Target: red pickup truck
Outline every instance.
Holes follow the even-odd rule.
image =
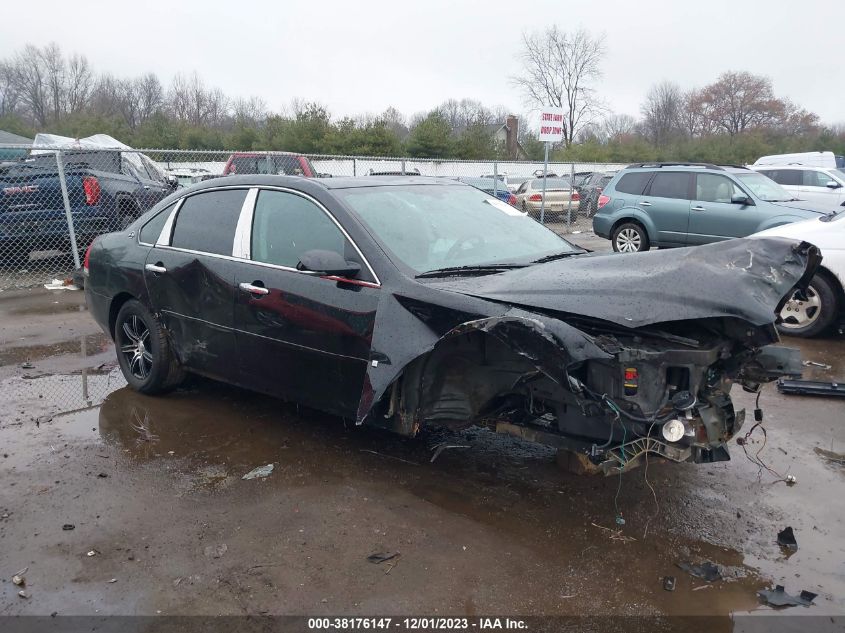
[[[286,152],[258,152],[254,153],[235,153],[230,156],[223,171],[223,175],[240,174],[262,174],[285,175],[295,175],[307,177],[320,177],[324,175],[318,173],[307,157],[298,154]]]

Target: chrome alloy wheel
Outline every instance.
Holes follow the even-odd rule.
[[[821,313],[821,300],[815,289],[810,285],[802,296],[799,290],[790,298],[782,309],[780,315],[782,320],[781,327],[785,329],[803,329],[815,322],[819,317]]]
[[[122,325],[122,331],[125,338],[120,349],[126,358],[129,369],[133,376],[140,380],[146,380],[152,368],[153,358],[149,347],[151,334],[141,318],[133,314]]]
[[[624,228],[616,235],[616,244],[619,252],[638,252],[641,247],[641,236],[637,230],[632,228]]]

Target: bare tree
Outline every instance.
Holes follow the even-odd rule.
[[[643,119],[643,128],[648,138],[658,147],[663,147],[675,136],[679,129],[683,108],[683,95],[677,84],[668,81],[664,81],[650,88],[641,107],[641,111]]]
[[[138,123],[142,124],[149,119],[164,106],[164,92],[161,83],[156,75],[152,73],[147,73],[134,80],[134,92],[137,100],[138,112]]]
[[[66,110],[66,98],[67,70],[64,58],[57,44],[51,43],[39,51],[39,55],[43,70],[50,113],[53,120],[61,119]]]
[[[41,52],[35,45],[27,44],[22,51],[17,54],[10,66],[14,85],[21,101],[34,121],[40,126],[45,126],[47,123],[49,111],[45,73],[42,62]]]
[[[725,72],[716,81],[702,90],[701,97],[702,105],[709,110],[709,118],[717,126],[732,136],[741,133],[750,128],[768,125],[776,121],[783,104],[775,98],[770,79],[747,72]]]
[[[13,73],[13,68],[11,64],[6,62],[0,62],[0,116],[8,115],[16,112],[18,108],[19,96]]]
[[[591,83],[601,76],[601,63],[606,52],[602,41],[583,29],[571,32],[562,31],[555,25],[542,32],[523,34],[523,50],[521,54],[523,65],[523,74],[513,78],[514,84],[522,89],[527,103],[536,106],[554,106],[564,108],[564,143],[570,147],[580,127],[591,123],[603,109]]]
[[[264,101],[260,97],[252,96],[248,99],[241,98],[235,99],[232,103],[232,113],[236,122],[254,124],[262,122],[266,119],[267,113],[267,107]]]
[[[637,130],[638,124],[637,120],[632,116],[627,114],[610,114],[604,118],[600,130],[600,135],[604,140],[611,141],[635,134]]]
[[[68,59],[67,64],[65,92],[66,108],[67,112],[72,113],[80,112],[86,107],[95,83],[95,77],[87,59],[83,56],[75,54]]]

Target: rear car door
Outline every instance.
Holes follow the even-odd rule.
[[[687,237],[690,214],[690,194],[691,172],[658,171],[643,195],[637,203],[640,209],[650,217],[656,229],[657,235],[657,240],[660,245],[682,245],[687,243]]]
[[[244,229],[242,260],[236,265],[235,280],[237,291],[234,315],[241,382],[253,388],[310,406],[342,415],[355,415],[362,391],[370,350],[377,303],[380,292],[377,279],[361,253],[326,208],[313,199],[296,191],[261,189],[258,194],[251,216],[241,221]],[[333,251],[362,267],[355,280],[321,276],[296,269],[303,254],[312,250]]]
[[[736,237],[744,237],[756,232],[762,218],[758,206],[731,203],[731,197],[737,193],[751,198],[740,186],[727,176],[709,173],[697,173],[695,177],[695,196],[692,202],[689,226],[689,244],[704,244]]]
[[[174,353],[183,365],[195,372],[233,382],[237,379],[233,317],[234,295],[233,243],[238,220],[248,193],[247,188],[226,188],[201,192],[185,197],[167,220],[159,238],[147,255],[144,274],[153,310],[159,314],[169,334]]]

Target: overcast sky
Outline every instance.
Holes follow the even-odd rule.
[[[522,33],[556,23],[565,29],[583,26],[604,38],[607,49],[603,76],[597,87],[613,111],[637,115],[642,97],[651,84],[668,78],[687,88],[707,84],[725,70],[747,70],[771,77],[777,93],[820,115],[824,123],[845,122],[842,31],[845,26],[845,3],[840,0],[706,0],[702,2],[642,0],[588,2],[489,0],[482,2],[429,0],[402,2],[251,0],[150,2],[40,0],[9,3],[0,22],[0,57],[5,57],[29,43],[57,42],[65,52],[82,52],[97,70],[128,77],[152,70],[167,84],[175,73],[197,71],[208,84],[220,87],[231,96],[259,95],[275,111],[295,97],[321,101],[335,116],[382,111],[391,104],[407,115],[428,109],[448,98],[470,97],[520,113],[526,108],[507,78],[520,72],[518,57]]]

